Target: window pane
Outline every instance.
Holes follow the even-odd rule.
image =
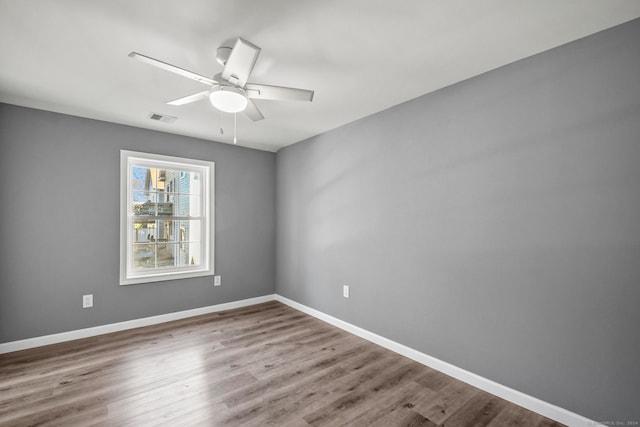
[[[155,269],[156,248],[154,243],[148,242],[150,243],[134,243],[133,248],[133,262],[132,262],[134,270]]]
[[[180,220],[179,223],[179,228],[181,232],[179,236],[180,238],[180,242],[200,242],[201,234],[201,220]]]
[[[156,268],[156,248],[154,243],[156,239],[157,231],[157,225],[156,221],[134,221],[132,225],[133,227],[133,256],[132,263],[135,270],[143,270]]]
[[[157,223],[157,234],[155,240],[159,242],[173,242],[177,241],[178,236],[177,229],[178,225],[178,221],[168,220],[158,220]]]
[[[138,190],[149,190],[150,176],[150,170],[149,168],[134,166],[131,171],[131,189],[135,191]]]
[[[177,244],[173,244],[165,243],[160,241],[156,242],[157,254],[156,265],[158,268],[167,267],[171,267],[175,266],[176,256],[176,252]]]
[[[171,194],[158,193],[157,212],[157,216],[174,216],[175,199],[175,195]]]
[[[155,201],[155,193],[151,193],[146,191],[136,191],[132,192],[132,202],[141,204],[146,202],[149,201]]]
[[[153,189],[159,192],[163,192],[165,190],[166,176],[166,170],[160,169],[151,168],[152,174],[152,181],[151,185]]]
[[[200,241],[202,221],[196,220],[184,221],[184,220],[179,222],[179,229],[178,233],[179,241],[179,255],[180,265],[199,265],[202,261],[202,246]]]
[[[181,171],[178,176],[178,188],[177,192],[184,194],[197,194],[200,192],[201,174],[197,172],[185,171]]]
[[[133,243],[143,243],[155,240],[157,226],[155,221],[147,221],[137,220],[133,222]]]
[[[155,193],[152,193],[140,191],[132,192],[132,215],[154,215],[157,209],[155,203]]]
[[[201,208],[200,195],[180,195],[174,196],[178,206],[175,216],[184,216],[197,217],[201,216]]]

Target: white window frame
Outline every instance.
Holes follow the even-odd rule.
[[[214,275],[214,176],[215,162],[125,150],[121,150],[120,175],[120,285],[126,285]],[[134,218],[131,201],[132,181],[131,171],[133,165],[146,165],[150,167],[197,171],[201,173],[202,215],[203,220],[201,234],[202,249],[204,253],[201,264],[196,267],[179,267],[145,271],[134,271],[133,266],[133,242],[134,236],[132,223]]]

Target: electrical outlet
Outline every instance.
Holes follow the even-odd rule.
[[[350,292],[349,285],[343,285],[343,297],[345,298],[349,298],[350,296]]]
[[[89,294],[87,295],[83,295],[83,301],[82,299],[83,304],[83,308],[89,308],[93,307],[93,294]]]
[[[221,276],[217,275],[219,276],[214,276],[214,286],[221,286]]]

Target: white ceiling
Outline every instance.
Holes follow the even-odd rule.
[[[225,115],[225,135],[220,135],[220,114],[206,101],[183,106],[165,105],[170,100],[206,89],[203,85],[126,57],[132,50],[210,77],[222,70],[216,59],[216,49],[224,40],[240,36],[263,48],[250,82],[312,89],[316,91],[313,103],[256,100],[266,119],[257,123],[238,115],[238,145],[272,151],[454,83],[640,16],[639,0],[385,0],[180,0],[0,0],[0,102],[8,103],[228,143],[232,143],[232,116]],[[147,118],[151,111],[179,117],[173,124],[156,122]]]

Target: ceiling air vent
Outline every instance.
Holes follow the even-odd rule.
[[[177,120],[177,117],[159,114],[160,113],[149,113],[151,114],[147,117],[150,119],[156,121],[160,121],[166,123],[172,123]]]

